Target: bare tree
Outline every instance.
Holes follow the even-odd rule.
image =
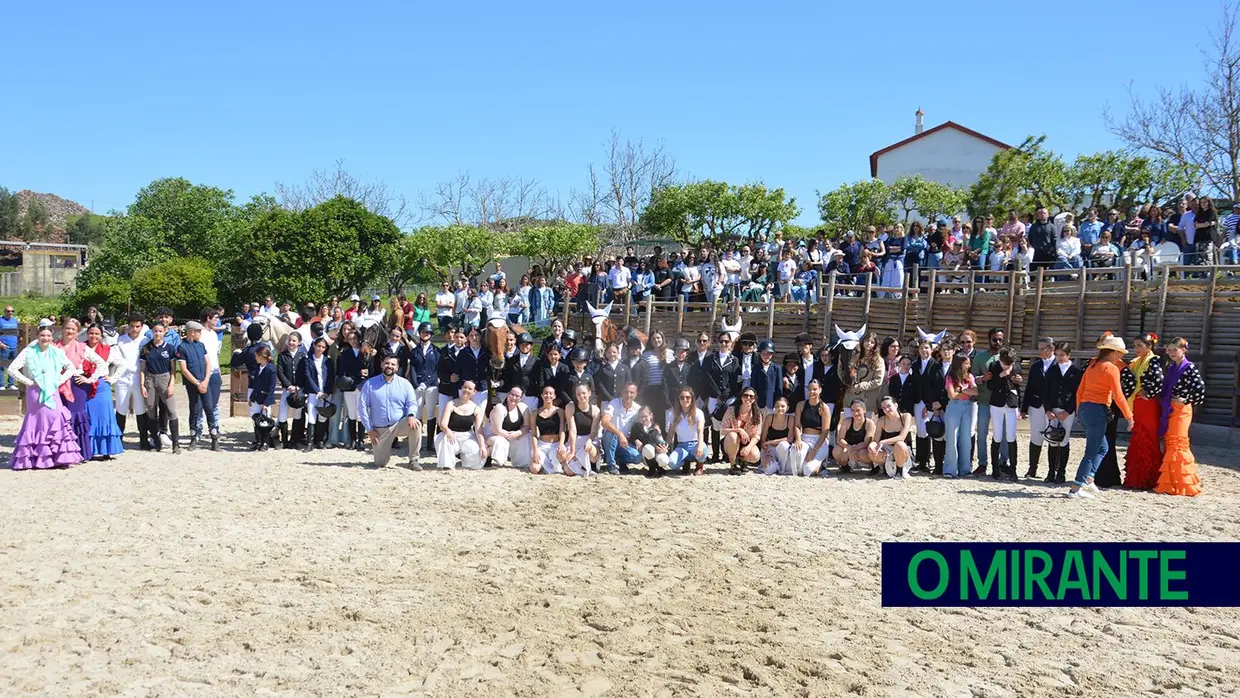
[[[586,187],[582,190],[573,189],[570,194],[570,209],[572,214],[578,221],[590,225],[598,225],[602,223],[604,218],[603,205],[607,195],[595,167],[592,163],[587,166],[588,174],[588,181]]]
[[[638,219],[656,190],[675,182],[677,172],[675,160],[660,142],[648,147],[643,140],[622,140],[619,132],[613,131],[607,147],[608,158],[605,167],[607,182],[602,184],[603,194],[599,201],[599,208],[602,214],[600,222],[612,226],[618,239],[608,242],[623,242],[634,239],[638,232]],[[595,176],[592,164],[590,170],[592,185]]]
[[[1236,38],[1237,4],[1223,6],[1223,20],[1220,30],[1210,33],[1211,48],[1202,50],[1207,80],[1203,87],[1158,88],[1157,97],[1148,101],[1140,99],[1130,89],[1131,111],[1124,119],[1117,119],[1105,108],[1103,116],[1110,130],[1134,148],[1163,155],[1198,172],[1206,186],[1235,200],[1240,199],[1240,43]]]
[[[487,178],[475,179],[468,173],[460,173],[453,178],[437,184],[432,192],[420,194],[418,207],[426,221],[447,224],[465,224],[486,227],[495,227],[514,219],[544,219],[556,206],[544,187],[535,180],[518,177]]]
[[[391,218],[400,228],[407,228],[413,221],[412,212],[405,197],[394,192],[383,181],[363,182],[345,169],[343,160],[336,160],[334,171],[315,170],[304,184],[287,185],[278,181],[274,187],[281,204],[286,208],[299,211],[314,207],[339,195],[354,199],[373,213]]]

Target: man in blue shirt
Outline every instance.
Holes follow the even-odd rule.
[[[1088,211],[1086,220],[1081,223],[1079,229],[1079,240],[1082,248],[1081,255],[1082,260],[1088,265],[1092,248],[1097,244],[1105,224],[1098,218],[1096,209],[1091,207]],[[1113,232],[1112,237],[1116,239]]]
[[[162,307],[156,311],[155,318],[156,322],[164,326],[166,331],[164,341],[175,352],[182,340],[178,332],[172,327],[173,319],[173,314],[170,308]],[[148,340],[153,339],[152,329],[148,328],[145,335]]]
[[[207,348],[200,340],[205,326],[192,320],[185,325],[187,337],[178,347],[176,354],[180,373],[186,388],[189,407],[189,418],[192,435],[188,450],[196,450],[202,438],[202,420],[204,409],[209,412],[207,422],[209,427],[217,422],[217,416],[213,413],[217,406],[207,399],[211,376],[208,373]],[[218,450],[218,431],[212,428],[211,435],[212,450]]]
[[[420,406],[414,387],[409,381],[398,375],[399,361],[396,356],[387,356],[382,362],[380,375],[372,377],[363,383],[358,401],[359,419],[374,448],[374,462],[377,467],[384,467],[390,459],[394,439],[408,438],[408,468],[415,470],[422,470],[417,460],[422,440],[422,425],[418,418]]]
[[[3,315],[0,319],[0,361],[6,362],[4,366],[4,384],[3,389],[8,390],[16,389],[14,384],[8,372],[8,363],[16,357],[18,341],[18,320],[14,313],[14,308],[10,305],[6,304]]]

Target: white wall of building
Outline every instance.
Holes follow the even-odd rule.
[[[1002,149],[990,143],[950,127],[932,133],[879,156],[876,177],[889,185],[901,177],[919,174],[925,179],[957,187],[970,187],[987,168],[995,154]]]

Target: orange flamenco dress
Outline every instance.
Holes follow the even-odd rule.
[[[1137,395],[1133,401],[1133,426],[1125,456],[1125,475],[1123,485],[1127,488],[1142,490],[1154,489],[1159,480],[1160,471],[1164,458],[1158,435],[1158,431],[1161,418],[1161,406],[1157,400]]]
[[[1191,405],[1178,402],[1172,403],[1165,439],[1165,451],[1155,492],[1165,494],[1195,496],[1202,492],[1201,480],[1197,472],[1197,466],[1189,444],[1189,430],[1192,420],[1193,409]]]

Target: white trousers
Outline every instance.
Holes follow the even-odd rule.
[[[501,465],[510,459],[514,468],[527,468],[532,464],[531,435],[525,434],[515,440],[511,441],[506,438],[498,436],[493,436],[488,440],[492,462],[496,465]]]
[[[789,467],[790,454],[792,449],[792,444],[785,440],[782,440],[773,447],[767,447],[764,449],[769,461],[763,472],[768,475],[791,475],[792,471]]]
[[[916,427],[916,436],[919,438],[927,438],[928,436],[925,427],[926,419],[923,415],[923,411],[928,406],[923,402],[918,402],[914,407],[914,416]]]
[[[812,476],[818,473],[822,465],[822,453],[815,453],[821,437],[816,435],[802,435],[802,444],[800,448],[793,447],[789,448],[787,459],[788,468],[792,475],[807,476]]]
[[[448,470],[455,468],[459,457],[461,467],[468,469],[480,469],[483,465],[480,449],[474,434],[469,432],[452,432],[456,440],[451,442],[446,439],[445,435],[441,432],[435,437],[435,443],[438,468]]]
[[[147,411],[145,401],[142,396],[140,387],[138,383],[138,374],[135,373],[131,379],[118,381],[113,387],[113,391],[116,413],[123,415],[144,415]]]
[[[327,417],[319,418],[318,408],[320,401],[317,394],[307,394],[305,410],[307,418],[308,429],[320,421],[325,422],[329,421]]]
[[[539,440],[536,444],[537,451],[541,455],[542,459],[540,471],[550,474],[561,474],[563,471],[558,455],[559,441],[546,442]]]
[[[280,401],[278,421],[282,423],[287,421],[291,418],[296,419],[302,418],[306,408],[293,408],[288,405],[287,400],[291,393],[286,391],[283,394]]]
[[[570,471],[575,475],[585,475],[590,469],[590,461],[589,456],[585,449],[586,444],[590,441],[590,436],[578,436],[573,445],[573,451],[572,456],[567,466]]]
[[[437,419],[439,413],[436,410],[439,406],[439,392],[437,386],[415,388],[415,394],[420,402],[421,408],[419,418],[424,424],[431,420]]]
[[[1016,442],[1016,428],[1018,417],[1018,408],[989,406],[992,441],[996,443]]]

